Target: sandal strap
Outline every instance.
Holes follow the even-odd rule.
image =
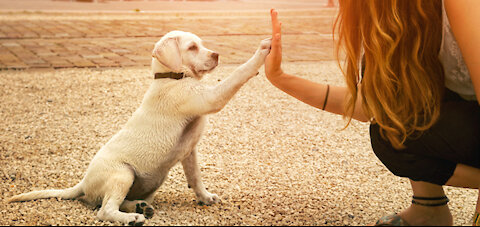
[[[476,226],[480,226],[480,214],[479,212],[475,212],[474,218],[473,220],[473,224],[471,225]]]
[[[392,215],[381,217],[375,224],[375,226],[411,226],[397,214],[392,214]]]

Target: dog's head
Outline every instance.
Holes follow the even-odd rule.
[[[219,54],[204,47],[201,39],[192,33],[179,31],[172,31],[161,38],[155,45],[152,55],[152,69],[154,74],[158,72],[169,72],[184,73],[188,76],[201,79],[205,73],[212,71],[218,64]]]

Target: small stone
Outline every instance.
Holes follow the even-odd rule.
[[[15,171],[13,171],[9,173],[9,177],[12,181],[16,180],[17,176],[17,172]]]

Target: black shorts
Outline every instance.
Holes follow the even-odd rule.
[[[389,170],[394,174],[401,177],[407,177],[414,181],[423,181],[439,185],[444,185],[453,174],[457,164],[463,164],[474,167],[480,168],[480,107],[477,101],[465,101],[457,94],[451,91],[447,90],[444,101],[442,105],[441,114],[437,123],[418,138],[409,140],[405,143],[406,149],[402,150],[396,150],[391,146],[390,142],[385,140],[380,136],[378,123],[370,125],[371,142],[373,150],[376,155]]]

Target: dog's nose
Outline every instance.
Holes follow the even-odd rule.
[[[211,54],[212,58],[217,61],[218,61],[219,55],[219,54],[215,52]]]

